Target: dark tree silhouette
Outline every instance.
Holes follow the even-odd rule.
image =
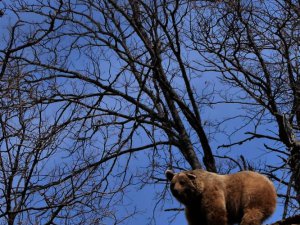
[[[121,224],[137,212],[132,206],[125,215],[117,211],[118,207],[129,204],[124,196],[136,184],[142,185],[155,184],[161,187],[158,201],[167,199],[167,188],[163,173],[168,168],[182,169],[203,168],[209,171],[225,173],[235,170],[252,169],[268,175],[277,184],[280,201],[284,206],[283,217],[292,216],[300,207],[300,157],[299,132],[300,128],[299,47],[299,2],[279,0],[265,1],[210,1],[164,0],[144,1],[130,0],[30,1],[1,1],[2,41],[0,45],[0,115],[0,179],[1,196],[0,201],[0,221],[9,224],[109,224]],[[264,152],[268,155],[263,163],[257,163],[245,154],[241,156],[234,153],[234,148],[250,142],[257,143],[257,149],[264,145]],[[228,142],[220,144],[217,139],[225,136]],[[207,115],[220,110],[218,115]]]
[[[193,41],[192,49],[198,52],[204,59],[202,65],[222,74],[223,81],[233,87],[242,90],[241,94],[230,96],[228,100],[243,105],[246,112],[249,116],[247,120],[255,124],[246,131],[247,137],[243,140],[222,147],[228,147],[255,139],[264,139],[272,141],[273,146],[265,145],[266,150],[276,152],[283,162],[279,165],[269,165],[265,172],[274,179],[280,182],[280,177],[284,170],[289,174],[290,179],[287,183],[286,203],[292,198],[297,201],[296,208],[299,208],[300,198],[300,152],[299,137],[300,111],[299,92],[300,88],[299,59],[299,7],[299,1],[275,1],[224,1],[213,4],[199,3],[194,3],[196,18],[190,29],[190,36]]]

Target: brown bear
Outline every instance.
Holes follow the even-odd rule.
[[[185,211],[187,220],[189,225],[229,225],[237,223],[241,225],[259,225],[274,212],[276,205],[276,192],[273,183],[266,177],[258,173],[249,171],[244,171],[228,175],[219,175],[215,173],[208,172],[204,170],[198,169],[199,170],[186,171],[175,174],[169,170],[166,171],[166,177],[171,183],[170,188],[173,195],[178,201],[185,205]]]

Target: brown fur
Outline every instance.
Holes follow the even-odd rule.
[[[259,173],[248,171],[244,171],[229,175],[220,175],[202,170],[187,171],[176,174],[167,169],[166,176],[171,182],[171,191],[178,201],[185,205],[186,217],[189,225],[227,225],[237,223],[241,225],[259,225],[274,212],[276,205],[276,191],[271,181],[267,178]]]

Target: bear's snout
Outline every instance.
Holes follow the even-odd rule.
[[[172,191],[172,193],[175,197],[179,196],[179,194],[178,190],[174,189],[170,190]]]
[[[171,187],[171,191],[172,193],[175,197],[180,195],[180,188],[178,188],[178,185],[174,184],[172,184]]]

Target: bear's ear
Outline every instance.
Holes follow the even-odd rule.
[[[189,173],[185,174],[189,177],[188,178],[192,180],[196,179],[196,175]]]
[[[168,180],[171,181],[173,179],[174,175],[175,175],[173,171],[169,170],[166,170],[165,174]]]

